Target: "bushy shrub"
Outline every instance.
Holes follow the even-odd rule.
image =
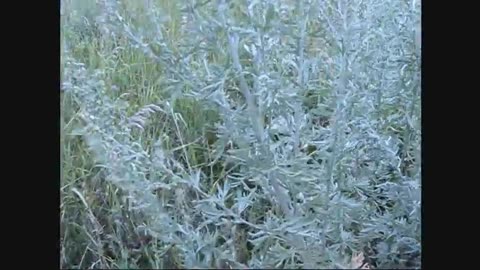
[[[75,133],[81,135],[101,172],[103,181],[117,188],[120,208],[129,212],[134,234],[148,236],[151,254],[144,250],[146,261],[143,267],[229,268],[346,268],[366,266],[373,268],[420,268],[420,214],[420,59],[418,35],[420,3],[412,1],[351,0],[185,1],[104,1],[98,2],[98,16],[94,19],[98,35],[94,37],[96,62],[74,52],[76,45],[67,37],[77,34],[72,20],[64,24],[63,74],[63,90],[72,99],[78,121]],[[103,267],[122,267],[118,258],[129,257],[117,249],[96,243],[97,257],[90,258],[90,268],[98,259]],[[119,230],[97,232],[99,242],[109,242]],[[87,215],[94,220],[107,213],[90,211]],[[116,71],[127,73],[130,79],[116,77]],[[142,267],[138,259],[127,264]],[[64,259],[62,263],[73,265],[74,259]],[[101,231],[102,221],[92,221],[97,227]],[[75,187],[74,191],[82,199],[82,192]],[[360,254],[364,260],[354,261]]]

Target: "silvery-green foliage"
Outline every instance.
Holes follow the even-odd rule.
[[[356,0],[242,1],[212,0],[208,1],[177,1],[183,17],[181,28],[184,37],[174,45],[165,36],[167,16],[159,7],[148,9],[148,24],[136,25],[135,14],[126,13],[112,1],[105,1],[105,14],[99,19],[105,33],[124,37],[162,67],[165,77],[163,86],[171,98],[160,105],[151,105],[134,115],[126,116],[122,99],[114,100],[105,93],[101,73],[89,72],[73,60],[66,61],[65,86],[78,99],[85,121],[84,135],[99,163],[108,170],[110,181],[127,191],[137,209],[150,215],[149,228],[156,237],[167,244],[174,244],[181,250],[184,267],[212,267],[222,260],[257,268],[295,267],[310,268],[344,267],[353,253],[364,252],[379,267],[420,267],[420,139],[419,116],[420,82],[419,57],[414,31],[419,19],[418,3],[407,1]],[[216,126],[218,139],[213,147],[216,160],[235,164],[236,170],[226,175],[225,180],[211,193],[203,172],[181,162],[162,145],[165,134],[158,134],[158,140],[152,149],[144,149],[132,131],[147,125],[148,116],[157,112],[174,115],[170,107],[176,99],[183,96],[193,97],[204,107],[215,107],[222,119]],[[246,230],[246,239],[254,246],[248,259],[241,259],[241,250],[234,236]],[[312,106],[303,106],[309,92],[320,99]],[[322,128],[316,121],[319,115],[330,117],[330,125]],[[159,187],[172,195],[159,198],[152,194]],[[305,150],[310,146],[316,150],[311,153]]]

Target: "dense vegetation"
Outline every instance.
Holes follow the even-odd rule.
[[[420,204],[421,177],[420,74],[420,2],[412,0],[242,0],[62,0],[61,5],[61,139],[62,151],[61,204],[61,266],[68,268],[419,268],[421,255]]]

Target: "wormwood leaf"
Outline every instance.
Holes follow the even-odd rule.
[[[364,255],[361,251],[360,253],[353,255],[351,259],[350,266],[353,269],[371,269],[371,266],[367,263],[365,261]]]

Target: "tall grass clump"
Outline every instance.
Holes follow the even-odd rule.
[[[420,268],[421,249],[420,48],[420,1],[366,0],[267,0],[116,1],[112,0],[93,1],[63,0],[62,5],[62,166],[61,264],[68,268],[408,268]]]

